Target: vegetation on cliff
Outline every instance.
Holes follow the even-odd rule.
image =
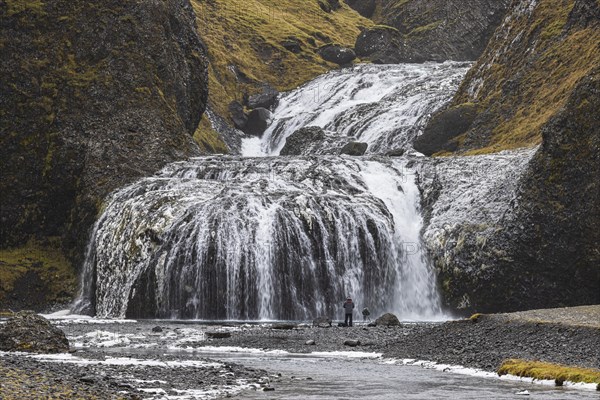
[[[514,0],[505,22],[496,32],[485,52],[467,76],[449,109],[465,103],[475,104],[479,113],[469,127],[446,143],[437,147],[438,152],[456,151],[467,154],[479,154],[540,144],[542,139],[542,129],[566,104],[578,83],[600,64],[600,6],[597,1],[561,0]],[[431,137],[437,136],[439,132],[433,131]]]
[[[243,104],[244,97],[258,93],[265,83],[281,91],[290,90],[337,66],[322,59],[317,53],[319,48],[329,43],[336,43],[352,48],[361,28],[373,25],[372,21],[361,16],[345,4],[341,3],[340,8],[325,12],[316,0],[299,1],[291,0],[191,0],[196,13],[198,30],[207,47],[210,62],[209,75],[210,92],[209,105],[214,112],[225,119],[229,117],[228,106],[234,99]],[[215,136],[208,121],[203,121],[197,133],[200,141],[212,142],[215,149],[219,152],[225,149],[222,141]],[[290,43],[298,45],[293,52],[286,47]]]

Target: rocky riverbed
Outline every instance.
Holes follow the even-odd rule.
[[[36,354],[0,352],[0,372],[3,377],[0,388],[0,399],[25,398],[34,394],[44,397],[69,398],[76,394],[78,398],[211,398],[249,395],[247,390],[258,391],[271,390],[279,385],[288,385],[295,379],[284,371],[269,367],[281,361],[257,360],[261,357],[293,357],[296,352],[308,356],[351,357],[357,365],[410,359],[427,360],[445,364],[458,365],[494,372],[505,358],[519,358],[595,368],[600,367],[600,327],[592,320],[600,305],[586,308],[546,310],[515,314],[484,315],[462,320],[439,323],[402,323],[398,326],[372,327],[359,323],[352,327],[314,327],[308,323],[247,323],[213,324],[190,321],[145,321],[80,319],[58,318],[52,322],[65,332],[71,347],[70,352],[61,354]],[[256,360],[241,362],[230,354],[256,354]]]

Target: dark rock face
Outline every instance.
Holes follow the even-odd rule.
[[[471,103],[466,103],[460,105],[448,108],[437,113],[431,118],[422,135],[418,137],[413,144],[415,150],[429,156],[440,151],[447,151],[451,152],[456,150],[458,146],[456,142],[450,140],[466,132],[470,127],[477,115],[477,108],[475,104]]]
[[[319,5],[322,10],[329,13],[333,11],[338,10],[341,6],[339,2],[339,0],[318,0]]]
[[[69,343],[62,330],[52,326],[48,320],[32,312],[23,311],[16,314],[5,324],[0,326],[0,351],[18,351],[38,353],[63,353],[69,351]]]
[[[246,134],[256,136],[262,136],[262,135],[268,127],[269,123],[271,119],[271,112],[264,108],[256,108],[249,113],[247,123],[243,130]]]
[[[302,155],[304,150],[312,146],[315,142],[319,142],[325,138],[325,133],[321,127],[305,127],[298,130],[288,137],[287,136],[286,142],[280,153],[281,156],[292,155]]]
[[[302,50],[302,48],[300,40],[294,37],[290,37],[283,41],[281,44],[285,49],[293,53],[300,53]]]
[[[510,2],[509,0],[468,0],[457,2],[442,0],[396,0],[390,1],[377,0],[373,1],[346,1],[364,15],[372,16],[377,23],[395,28],[395,32],[380,26],[363,32],[357,42],[357,47],[368,48],[378,48],[376,52],[370,51],[368,55],[361,55],[362,51],[356,50],[359,57],[368,58],[374,62],[383,63],[417,62],[455,60],[460,61],[477,59],[486,47],[489,39],[500,24]]]
[[[597,117],[600,106],[600,68],[596,68],[594,73],[582,80],[561,113],[551,120],[543,129],[543,143],[531,161],[525,176],[521,181],[513,217],[507,218],[502,224],[503,228],[482,245],[471,235],[462,232],[465,237],[460,251],[455,252],[451,265],[441,257],[435,260],[445,292],[445,299],[449,306],[463,308],[468,311],[492,312],[600,303],[600,256],[597,250],[600,243],[600,185],[597,180],[600,175],[600,128]],[[455,238],[461,233],[457,230]]]
[[[276,89],[269,85],[265,85],[260,93],[252,95],[248,97],[247,106],[251,109],[260,108],[273,109],[277,105],[279,93]]]
[[[333,44],[330,44],[319,48],[318,53],[324,60],[335,63],[339,65],[345,65],[351,63],[356,57],[354,50],[341,46]]]
[[[245,114],[243,106],[237,101],[234,101],[229,104],[228,108],[230,115],[231,119],[233,122],[235,127],[240,130],[245,128],[248,121],[248,116]]]
[[[390,313],[386,313],[376,319],[375,324],[377,326],[398,326],[400,325],[400,321],[398,319],[395,315]]]
[[[390,64],[403,62],[406,56],[403,49],[405,45],[403,35],[397,29],[384,26],[380,26],[363,30],[357,39],[355,46],[356,54],[361,58],[368,59],[377,64]],[[424,59],[414,60],[415,61],[425,61]]]
[[[363,16],[367,18],[371,18],[376,8],[376,0],[345,0],[346,3],[352,8],[358,12]]]
[[[0,4],[1,24],[0,98],[2,145],[0,149],[2,207],[1,214],[0,246],[21,244],[32,236],[64,236],[63,246],[81,251],[101,201],[109,192],[139,177],[149,175],[167,163],[200,153],[192,137],[205,107],[207,96],[207,61],[204,47],[196,32],[194,13],[188,1],[173,0],[162,2],[105,1],[96,5],[77,0],[33,3],[17,7],[6,2]],[[116,30],[115,18],[120,19]]]
[[[358,142],[350,142],[341,148],[340,153],[343,154],[354,156],[360,156],[364,155],[368,147],[368,143]]]

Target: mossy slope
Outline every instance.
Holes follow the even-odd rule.
[[[228,104],[236,99],[242,103],[244,96],[257,93],[266,82],[280,91],[290,90],[337,66],[323,60],[316,52],[320,46],[330,42],[353,47],[361,27],[372,26],[372,21],[361,16],[341,1],[341,8],[328,13],[321,9],[317,0],[191,0],[196,13],[198,30],[207,47],[210,61],[209,74],[210,93],[209,105],[215,113],[228,120]],[[201,141],[212,142],[210,146],[222,151],[222,143],[214,138],[206,121],[196,137]],[[298,54],[285,49],[281,43],[290,38],[296,38],[302,47]]]
[[[578,83],[591,72],[594,67],[600,65],[600,6],[597,1],[573,0],[514,0],[508,18],[492,39],[486,51],[469,73],[453,101],[454,107],[463,103],[476,103],[480,112],[468,131],[453,140],[458,152],[469,154],[478,154],[531,146],[541,143],[541,132],[546,123],[563,108]]]

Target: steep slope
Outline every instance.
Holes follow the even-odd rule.
[[[323,59],[317,52],[324,45],[333,43],[352,48],[361,28],[373,25],[372,21],[362,17],[344,3],[339,3],[339,8],[335,8],[336,1],[318,0],[191,0],[198,17],[197,22],[200,35],[207,45],[210,62],[209,78],[211,90],[208,102],[213,113],[232,125],[228,106],[234,100],[243,105],[249,96],[260,92],[264,86],[268,85],[280,91],[290,90],[327,71],[338,66]],[[209,150],[224,152],[227,148],[211,127],[209,121],[204,117],[196,136],[199,142],[209,144]],[[331,3],[334,7],[322,6]]]
[[[469,154],[491,152],[502,149],[541,144],[518,182],[518,189],[511,208],[500,222],[492,227],[467,223],[448,227],[429,247],[450,249],[453,257],[445,257],[443,252],[433,252],[448,305],[468,310],[493,311],[600,303],[600,187],[598,180],[600,171],[600,3],[588,0],[551,0],[543,1],[521,0],[513,2],[512,11],[483,56],[469,74],[452,106],[434,117],[415,147],[427,153],[450,150]],[[449,132],[459,136],[449,141],[443,134]]]
[[[70,271],[69,261],[77,261],[83,250],[89,229],[105,195],[128,182],[152,173],[169,162],[200,153],[192,137],[207,102],[207,61],[204,47],[196,31],[194,13],[188,1],[180,0],[138,2],[109,0],[98,3],[78,1],[24,1],[10,0],[0,3],[0,169],[2,173],[0,181],[1,205],[0,254],[0,308],[13,303],[3,301],[4,290],[19,287],[21,281],[35,282],[30,273],[42,281],[36,284],[41,293],[45,290],[44,276],[51,270]],[[65,258],[59,249],[66,250],[69,257]]]
[[[540,144],[542,129],[565,105],[580,80],[591,73],[594,67],[600,64],[600,5],[595,0],[515,0],[502,26],[496,33],[485,52],[467,76],[449,108],[434,117],[430,127],[416,144],[416,148],[427,154],[438,152],[453,151],[469,154],[477,154]]]

